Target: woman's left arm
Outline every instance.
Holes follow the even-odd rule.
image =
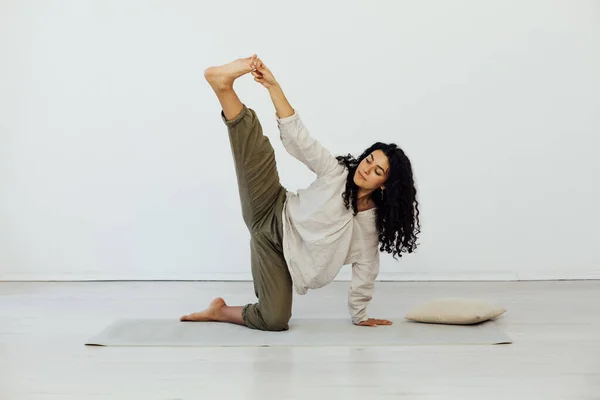
[[[374,284],[379,272],[379,252],[377,251],[375,256],[371,261],[365,262],[356,262],[352,264],[352,281],[348,293],[348,306],[352,321],[355,325],[364,326],[391,325],[391,321],[387,320],[368,318],[367,307],[372,299],[374,288]]]

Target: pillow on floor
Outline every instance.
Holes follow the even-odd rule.
[[[448,324],[473,324],[496,318],[508,310],[500,306],[473,299],[463,298],[449,297],[445,298],[434,299],[418,305],[406,314],[405,318],[417,322]]]

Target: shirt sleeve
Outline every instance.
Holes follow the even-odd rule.
[[[378,250],[374,259],[368,262],[356,262],[352,264],[352,279],[350,289],[349,287],[348,306],[353,324],[357,324],[368,319],[367,307],[372,298],[375,280],[378,276],[380,263]]]
[[[280,137],[284,146],[288,153],[303,163],[313,172],[319,177],[327,174],[337,167],[338,164],[337,159],[331,155],[329,151],[316,140],[310,134],[296,111],[292,116],[284,118],[277,118],[278,126],[280,133]]]

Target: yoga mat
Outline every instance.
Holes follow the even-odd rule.
[[[511,339],[490,320],[476,325],[449,325],[420,323],[404,320],[391,320],[395,323],[390,326],[367,327],[355,326],[347,319],[296,319],[291,322],[289,331],[269,332],[254,330],[243,326],[214,322],[182,322],[171,319],[122,319],[113,323],[88,341],[85,345],[108,346],[156,346],[183,347],[187,346],[222,347],[243,347],[276,346],[296,347],[305,346],[383,346],[503,344],[512,343]]]

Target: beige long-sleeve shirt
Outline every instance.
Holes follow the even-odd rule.
[[[317,175],[317,179],[307,188],[294,192],[288,191],[286,203],[283,212],[283,244],[284,254],[292,279],[295,292],[301,295],[306,294],[309,289],[315,289],[325,286],[337,276],[343,265],[352,264],[352,279],[348,293],[348,306],[353,324],[368,320],[367,307],[372,298],[374,282],[379,272],[379,249],[375,209],[359,212],[355,217],[351,209],[346,209],[342,196],[345,190],[348,171],[344,166],[339,164],[334,156],[315,139],[311,136],[297,113],[289,117],[277,119],[281,139],[285,149]]]

